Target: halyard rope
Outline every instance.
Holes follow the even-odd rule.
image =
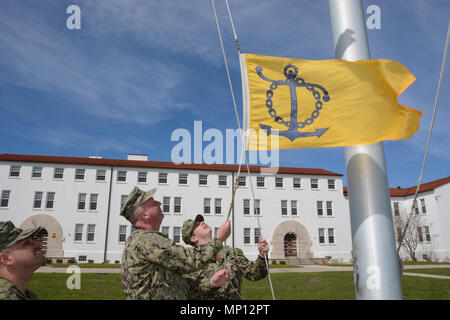
[[[448,48],[450,33],[450,21],[449,21],[446,41],[445,45],[443,58],[441,66],[440,76],[435,100],[432,118],[425,151],[425,155],[423,161],[421,170],[414,196],[411,207],[411,211],[409,215],[406,223],[401,235],[397,250],[397,254],[399,254],[400,249],[403,243],[404,237],[410,222],[414,214],[417,199],[424,170],[425,165],[427,158],[431,137],[435,119],[438,102],[439,99],[440,89],[443,77]]]
[[[225,65],[227,75],[231,93],[232,97],[235,114],[238,125],[242,143],[242,149],[241,158],[239,164],[238,174],[234,183],[238,186],[238,182],[241,168],[242,152],[245,156],[245,160],[253,199],[253,207],[255,203],[255,195],[251,178],[247,155],[244,151],[246,144],[246,140],[242,130],[241,124],[239,118],[234,92],[232,84],[229,70],[224,47],[219,24],[214,0],[211,0],[217,28],[220,43]],[[227,7],[237,47],[238,54],[240,54],[240,49],[238,40],[231,14],[227,0],[225,0]],[[275,300],[272,283],[270,275],[270,271],[269,267],[267,254],[264,254],[264,257],[268,274],[268,277],[273,300]],[[259,218],[259,211],[256,215],[256,208],[254,208],[254,212],[257,219],[260,234],[262,234],[262,230]],[[230,206],[227,219],[228,221],[231,210],[231,206],[234,201],[234,195],[237,189],[237,186],[233,191],[232,198],[232,202]],[[226,266],[226,251],[224,251],[224,263]]]

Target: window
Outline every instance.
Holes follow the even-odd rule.
[[[239,176],[238,181],[238,186],[244,186],[245,188],[246,184],[246,177],[244,176]]]
[[[414,202],[414,206],[415,214],[419,214],[419,210],[417,200]]]
[[[127,172],[125,171],[118,171],[117,177],[117,181],[120,182],[126,182],[126,176]]]
[[[249,215],[250,213],[250,200],[248,199],[244,199],[243,202],[243,211],[244,215]]]
[[[54,179],[63,179],[64,172],[64,168],[54,168]]]
[[[428,243],[429,241],[430,243],[431,239],[429,228],[430,227],[426,226],[424,228],[425,234],[425,238]]]
[[[420,199],[422,211],[422,214],[425,214],[426,212],[425,199]]]
[[[221,186],[227,186],[227,176],[219,176],[218,181],[218,185]]]
[[[199,185],[207,185],[207,175],[199,175]]]
[[[291,200],[291,214],[292,216],[296,216],[297,214],[297,201],[295,200]]]
[[[126,240],[127,225],[120,225],[119,228],[119,242],[125,242]]]
[[[335,229],[331,228],[329,229],[328,230],[328,242],[329,244],[333,244],[335,243],[334,240],[335,242],[334,235],[334,230]]]
[[[42,169],[44,168],[40,167],[33,167],[32,172],[32,178],[41,178],[42,176]]]
[[[250,244],[250,228],[244,228],[244,244]]]
[[[8,176],[13,177],[19,177],[20,173],[20,168],[22,167],[18,166],[11,166],[10,169],[10,175]]]
[[[54,204],[55,192],[47,192],[46,204],[46,208],[48,209],[52,209],[54,206]]]
[[[76,224],[75,229],[75,241],[82,241],[83,225],[84,224]]]
[[[173,237],[174,242],[178,244],[179,242],[180,244],[180,229],[182,228],[178,227],[174,227],[173,230]]]
[[[283,178],[281,177],[276,177],[275,179],[277,189],[278,188],[283,188]]]
[[[78,262],[86,262],[87,260],[87,256],[85,255],[81,255],[79,256],[78,257]]]
[[[159,173],[158,180],[159,183],[163,184],[167,184],[168,174],[166,173]]]
[[[181,197],[174,197],[174,213],[181,213]]]
[[[87,241],[94,241],[95,235],[95,225],[89,224],[88,223],[87,234]]]
[[[96,180],[99,181],[105,181],[106,179],[106,170],[100,169],[99,168],[96,172]]]
[[[85,173],[85,169],[76,169],[75,174],[75,180],[84,180]]]
[[[222,199],[215,199],[215,214],[221,214],[222,212]]]
[[[147,172],[138,172],[138,183],[146,183],[147,181]]]
[[[254,202],[254,214],[256,215],[260,215],[261,213],[260,202],[262,201],[259,199],[255,199]]]
[[[170,211],[170,197],[163,197],[163,212],[165,213],[169,213]]]
[[[254,243],[257,244],[258,244],[259,240],[259,238],[261,235],[260,229],[259,228],[255,228],[254,231]]]
[[[323,216],[323,201],[317,201],[317,212],[318,216]]]
[[[7,190],[3,190],[1,196],[1,202],[0,207],[7,208],[9,204],[9,200],[10,194],[11,191]]]
[[[85,169],[76,169],[75,174],[75,180],[84,180],[85,174]]]
[[[301,187],[301,179],[299,178],[293,178],[293,188],[296,189],[300,189]]]
[[[85,210],[86,206],[86,194],[84,193],[80,193],[78,197],[78,210]]]
[[[180,173],[179,176],[179,184],[183,185],[187,185],[188,181],[188,174],[182,173]]]
[[[399,243],[401,241],[402,229],[401,227],[397,227],[396,229],[397,233],[397,242]]]
[[[90,203],[89,210],[97,210],[97,206],[98,194],[91,194],[90,197]]]
[[[335,190],[335,180],[333,179],[328,179],[328,189],[331,190]]]
[[[320,244],[324,244],[325,242],[325,233],[323,228],[319,228],[319,242]]]
[[[282,216],[286,216],[288,212],[287,211],[287,200],[281,200],[281,212]]]
[[[42,202],[43,192],[37,191],[35,192],[33,208],[41,208]]]
[[[204,198],[204,214],[210,214],[211,212],[211,199],[209,198]]]
[[[332,201],[326,201],[327,211],[327,216],[332,216],[333,214]]]
[[[318,189],[318,179],[311,179],[311,189]]]
[[[399,216],[399,203],[397,202],[393,202],[394,211],[394,215],[396,216]]]
[[[418,238],[419,242],[423,242],[422,228],[420,227],[417,228]]]
[[[258,178],[257,176],[257,187],[264,187],[265,185],[265,181],[264,177],[259,176]]]
[[[128,197],[128,195],[121,195],[120,206],[121,210],[122,209]]]
[[[168,238],[169,236],[169,230],[170,228],[166,226],[163,226],[161,230],[161,233],[167,236]]]

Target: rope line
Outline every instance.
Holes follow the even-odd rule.
[[[399,244],[397,250],[397,254],[399,253],[400,249],[403,244],[403,242],[405,235],[415,211],[415,206],[420,188],[421,181],[423,176],[424,169],[428,154],[429,148],[432,132],[434,125],[435,119],[438,103],[440,93],[440,89],[442,81],[445,68],[445,64],[448,50],[449,39],[450,35],[450,19],[447,32],[447,36],[446,40],[440,74],[436,96],[434,106],[432,118],[426,146],[425,153],[420,174],[411,207],[411,211],[409,215],[401,236]]]
[[[224,47],[219,24],[214,0],[211,0],[217,28],[220,43],[225,65],[228,80],[232,97],[235,114],[239,129],[241,138],[242,144],[241,158],[239,163],[238,174],[236,178],[235,184],[238,185],[238,181],[241,169],[242,155],[243,153],[245,156],[245,161],[247,168],[247,172],[249,177],[251,190],[253,198],[253,203],[255,203],[255,195],[248,162],[248,158],[246,152],[244,152],[244,148],[246,145],[246,140],[242,130],[241,124],[239,118],[236,101],[232,84],[229,70]],[[226,3],[233,31],[238,50],[238,54],[240,53],[240,49],[238,40],[231,14],[227,0]],[[268,274],[269,282],[273,300],[275,300],[268,262],[268,257],[265,252],[264,257]],[[262,235],[262,230],[259,218],[254,207],[254,212],[257,219],[259,230]],[[233,191],[232,198],[233,204],[235,192],[237,191],[237,187]],[[231,210],[231,204],[230,207],[227,218],[228,222]],[[226,266],[226,252],[225,250],[224,259],[224,263]],[[234,288],[232,284],[230,285]]]

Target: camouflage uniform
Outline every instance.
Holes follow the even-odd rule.
[[[5,279],[0,278],[0,300],[38,300],[37,295],[32,292],[28,290],[27,289],[24,295],[16,286],[15,287],[12,283]]]
[[[256,281],[267,277],[267,270],[264,258],[259,257],[253,262],[248,260],[240,249],[227,246],[218,253],[213,261],[207,265],[207,267],[197,272],[191,273],[185,277],[198,284],[193,286],[191,293],[191,298],[201,300],[240,300],[242,279],[243,275],[247,280]],[[210,288],[209,280],[214,273],[224,268],[224,254],[226,251],[226,268],[230,273],[231,280],[227,282],[222,286],[218,288]]]
[[[206,265],[217,253],[222,247],[221,241],[217,239],[197,248],[187,248],[177,245],[166,236],[158,232],[153,232],[142,229],[136,229],[127,240],[122,258],[122,282],[127,299],[187,299],[191,298],[189,294],[190,280],[183,278],[181,274],[188,273],[198,270]]]
[[[42,235],[46,232],[42,227],[36,227],[31,229],[23,230],[15,227],[11,220],[6,222],[0,222],[0,252],[9,247],[25,239],[30,238],[42,240]],[[30,291],[26,290],[25,295],[15,286],[9,281],[0,277],[0,300],[36,300],[38,299],[36,295]]]
[[[204,269],[185,276],[185,278],[192,282],[191,298],[199,300],[218,300],[222,299],[231,300],[237,300],[241,299],[240,295],[241,291],[242,276],[251,281],[256,281],[264,278],[268,275],[264,258],[258,257],[256,261],[252,262],[245,257],[241,249],[225,246]],[[194,245],[190,239],[197,224],[204,221],[203,215],[197,215],[194,220],[190,219],[185,221],[182,228],[182,238],[186,244]],[[225,268],[230,272],[231,280],[227,282],[222,286],[218,288],[211,288],[209,280],[214,273]],[[224,267],[224,256],[226,252],[226,264]]]

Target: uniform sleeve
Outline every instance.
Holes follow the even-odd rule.
[[[241,249],[235,249],[236,259],[238,265],[242,272],[243,276],[247,279],[252,281],[256,281],[265,278],[267,275],[267,270],[264,258],[259,257],[253,262],[248,260],[243,253]]]
[[[195,272],[184,275],[185,278],[189,286],[190,292],[190,298],[194,300],[202,300],[207,299],[211,296],[211,291],[212,291],[218,288],[211,288],[210,281],[211,276],[210,272],[205,272],[208,270],[202,270]]]
[[[172,241],[162,236],[157,236],[150,234],[145,234],[139,243],[143,244],[136,249],[140,251],[144,259],[152,263],[157,264],[166,269],[182,274],[197,271],[206,265],[216,254],[222,247],[222,243],[220,240],[216,239],[206,244],[195,247],[196,248],[177,245]]]

